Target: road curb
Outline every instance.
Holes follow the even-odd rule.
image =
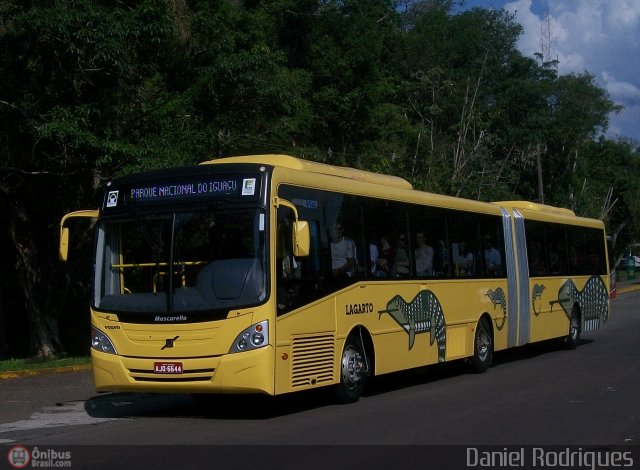
[[[91,364],[84,364],[82,365],[75,365],[52,368],[31,369],[25,370],[14,371],[0,372],[0,380],[7,379],[12,379],[25,377],[29,377],[47,374],[56,374],[70,372],[91,371]]]
[[[638,285],[634,285],[623,287],[618,287],[617,289],[617,293],[620,294],[640,290],[640,284]]]

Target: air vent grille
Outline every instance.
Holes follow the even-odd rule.
[[[292,346],[292,389],[312,386],[329,384],[333,382],[334,372],[335,343],[333,335],[318,335],[294,338]]]

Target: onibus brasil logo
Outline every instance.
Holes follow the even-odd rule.
[[[7,456],[8,462],[12,468],[26,468],[30,463],[32,467],[63,468],[67,468],[71,467],[71,451],[62,451],[51,449],[42,450],[36,447],[31,450],[21,445],[16,445],[9,449]]]
[[[14,446],[9,450],[8,455],[8,461],[10,465],[14,468],[24,468],[31,462],[31,457],[30,453],[28,449],[22,446]]]

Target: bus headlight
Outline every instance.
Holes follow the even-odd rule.
[[[268,333],[268,322],[266,320],[253,325],[238,335],[234,341],[229,353],[233,353],[255,349],[266,346],[269,342]]]
[[[112,343],[108,336],[93,326],[91,328],[92,339],[91,340],[91,347],[96,350],[102,352],[110,354],[117,354],[115,348]]]

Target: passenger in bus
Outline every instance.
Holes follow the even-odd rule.
[[[330,246],[332,262],[332,273],[335,278],[353,277],[356,265],[355,258],[356,255],[354,242],[350,239],[344,236],[344,230],[341,223],[337,223],[334,227],[334,236]]]
[[[474,269],[475,265],[475,259],[472,247],[467,245],[463,241],[460,245],[460,254],[456,263],[458,270],[458,275],[463,276],[471,276],[475,275]]]
[[[407,241],[405,235],[401,234],[398,238],[395,259],[395,275],[398,277],[404,277],[410,275],[410,262],[409,255],[407,247]]]
[[[377,261],[379,254],[378,248],[376,244],[372,241],[369,245],[370,263],[370,269],[371,275],[376,276],[377,266]]]
[[[425,243],[425,239],[424,232],[418,231],[415,236],[416,240],[415,258],[416,264],[416,272],[419,277],[424,276],[431,276],[433,273],[433,268],[434,252],[433,248]]]
[[[380,236],[378,251],[378,257],[376,261],[376,277],[388,277],[393,275],[393,271],[395,255],[395,251],[389,242],[389,236],[385,233]]]
[[[365,259],[366,257],[364,248],[359,251],[354,240],[355,263],[356,263],[354,271],[357,277],[375,277],[376,269],[376,261],[378,257],[378,248],[375,242],[369,242],[368,247],[369,258]]]
[[[450,274],[450,267],[448,261],[448,250],[446,244],[443,240],[437,240],[434,246],[434,254],[433,267],[435,276],[440,277],[445,276]]]
[[[493,275],[500,275],[502,271],[501,260],[501,255],[499,251],[495,248],[493,240],[490,236],[484,237],[484,255],[487,268],[488,274]]]

